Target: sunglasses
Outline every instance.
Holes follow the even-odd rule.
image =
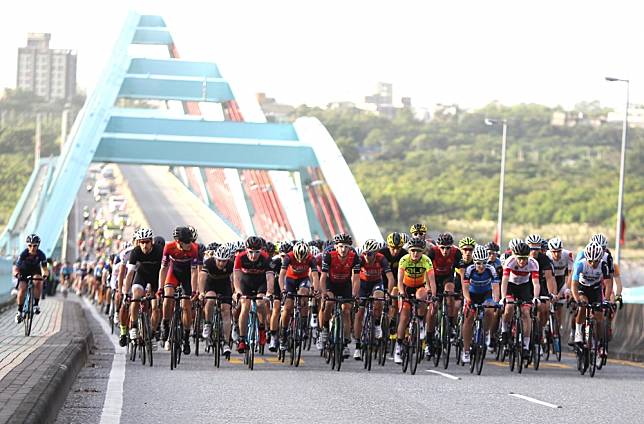
[[[600,260],[588,260],[589,263],[593,265],[594,265],[600,262]]]
[[[529,257],[527,256],[516,256],[516,259],[519,260],[528,260]]]
[[[260,250],[248,250],[248,253],[251,254],[259,254],[260,252]]]
[[[374,251],[367,251],[369,252],[364,252],[366,256],[370,256],[368,257],[374,256],[376,252]]]
[[[40,245],[38,244],[28,244],[28,247],[37,247]]]
[[[421,237],[425,235],[427,233],[418,232],[414,232],[410,234],[412,234],[412,236],[417,237]]]
[[[464,248],[461,250],[468,252],[470,252],[474,250],[473,248]]]
[[[422,253],[423,251],[424,250],[416,249],[410,249],[410,252],[413,253]]]
[[[144,240],[139,240],[139,243],[142,244],[152,244],[152,240],[148,239]]]
[[[439,249],[442,250],[448,250],[452,247],[450,246],[439,246]]]
[[[560,253],[563,251],[561,250],[551,250],[552,253]]]
[[[485,262],[481,261],[476,261],[474,262],[476,266],[484,266],[485,264]]]

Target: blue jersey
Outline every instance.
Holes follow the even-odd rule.
[[[595,286],[601,284],[602,281],[609,278],[608,265],[603,261],[594,267],[587,262],[584,258],[575,262],[573,266],[573,273],[572,280],[576,281],[585,286]]]
[[[609,277],[612,277],[614,273],[614,267],[613,258],[611,252],[608,250],[606,250],[602,258],[602,261],[606,263],[609,275]],[[585,260],[585,257],[584,250],[580,250],[582,251],[579,251],[575,259],[575,263],[577,261],[581,261]]]
[[[466,268],[464,280],[470,284],[469,289],[470,293],[484,293],[492,290],[492,284],[499,284],[499,279],[498,274],[493,266],[487,263],[482,273],[477,272],[475,264],[471,264]]]
[[[35,255],[30,255],[28,249],[25,249],[20,255],[16,262],[16,266],[18,270],[22,277],[25,277],[33,275],[41,275],[41,267],[45,267],[47,265],[46,256],[39,248]]]

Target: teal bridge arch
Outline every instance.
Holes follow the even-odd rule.
[[[0,248],[7,256],[21,248],[26,234],[34,232],[42,236],[41,248],[50,256],[57,245],[65,222],[91,162],[127,164],[169,165],[192,191],[201,191],[203,201],[220,213],[225,211],[217,205],[217,193],[237,191],[234,214],[239,218],[232,227],[242,236],[270,228],[266,221],[273,219],[285,222],[274,234],[300,238],[325,237],[340,229],[351,232],[358,243],[368,238],[383,238],[349,168],[329,133],[316,118],[300,118],[292,123],[268,123],[256,104],[249,107],[240,106],[242,100],[214,63],[180,59],[170,31],[162,17],[131,12],[127,17],[97,84],[74,122],[60,156],[41,159],[36,166],[0,239]],[[118,107],[120,98],[182,102],[184,114],[171,113],[167,110]],[[167,46],[169,58],[129,57],[129,45]],[[220,104],[226,120],[213,120],[200,113],[199,104]],[[209,178],[223,169],[229,170],[225,178]],[[264,194],[253,193],[253,188],[261,184]]]

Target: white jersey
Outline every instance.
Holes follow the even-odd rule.
[[[552,252],[548,250],[547,254],[548,258],[552,261],[554,268],[554,276],[559,277],[564,276],[566,273],[571,274],[572,272],[574,260],[572,252],[562,248],[560,259],[558,261],[554,259]]]
[[[525,267],[520,267],[515,256],[511,256],[504,262],[503,275],[509,277],[509,282],[515,284],[525,284],[534,279],[539,280],[539,265],[536,259],[529,257]]]

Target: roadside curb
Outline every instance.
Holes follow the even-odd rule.
[[[42,390],[32,390],[25,398],[21,406],[10,420],[17,422],[32,422],[39,423],[54,422],[60,409],[64,404],[69,391],[74,383],[78,374],[85,364],[93,345],[93,335],[89,328],[84,311],[78,303],[67,301],[64,308],[72,311],[63,318],[72,321],[77,328],[71,330],[67,329],[52,337],[50,343],[46,343],[40,348],[48,350],[48,344],[53,345],[68,342],[58,354],[47,360],[47,368],[40,378],[37,387],[42,387]]]

